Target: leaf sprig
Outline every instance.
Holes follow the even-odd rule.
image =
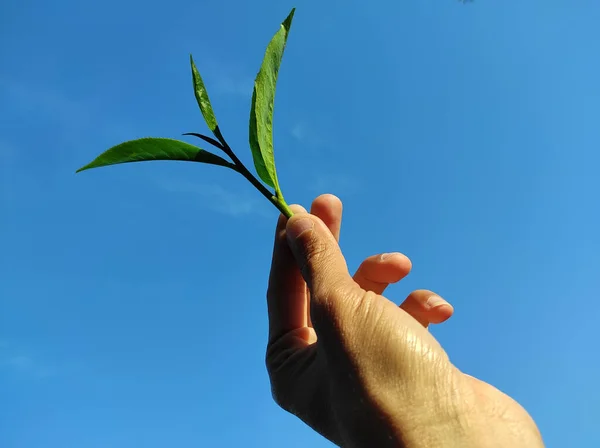
[[[182,135],[195,136],[223,152],[230,161],[204,149],[179,140],[149,137],[124,142],[109,149],[88,164],[80,168],[77,172],[100,167],[125,163],[159,160],[171,160],[203,163],[220,166],[231,169],[241,174],[288,218],[293,214],[283,196],[277,175],[274,157],[273,132],[273,114],[276,85],[281,63],[295,11],[295,7],[283,22],[267,47],[261,66],[254,83],[249,124],[249,142],[255,168],[260,180],[251,173],[231,149],[221,132],[203,80],[190,54],[190,61],[194,92],[199,107],[205,121],[214,138],[200,133],[186,133]]]

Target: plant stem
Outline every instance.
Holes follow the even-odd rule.
[[[223,151],[230,157],[234,164],[236,170],[241,174],[287,218],[289,219],[293,214],[293,213],[285,201],[283,197],[279,198],[271,192],[252,174],[235,154],[221,135],[218,135],[219,140],[223,145]]]
[[[279,205],[278,209],[279,208],[282,212],[288,219],[292,217],[294,213],[292,211],[289,207],[288,205],[283,198],[283,197],[279,198],[275,198]]]

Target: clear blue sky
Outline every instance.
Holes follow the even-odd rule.
[[[600,149],[600,5],[597,0],[476,1],[465,6],[453,0],[351,1],[147,1],[3,0],[0,9],[0,444],[2,448],[325,447],[330,445],[272,402],[263,358],[267,327],[265,296],[276,211],[240,177],[219,167],[169,162],[124,165],[75,174],[75,170],[115,143],[144,136],[178,137],[182,132],[206,132],[192,92],[188,56],[191,51],[205,79],[225,135],[244,161],[251,163],[247,140],[250,92],[267,43],[293,5],[298,8],[277,86],[275,127],[276,161],[287,200],[307,206],[318,193],[336,193],[345,203],[342,247],[353,270],[366,255],[401,250],[413,260],[414,272],[388,293],[398,303],[416,287],[438,291],[456,307],[455,317],[433,330],[460,369],[494,384],[521,402],[537,421],[549,447],[599,447],[600,361],[596,326],[600,284]]]

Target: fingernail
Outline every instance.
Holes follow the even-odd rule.
[[[380,256],[380,260],[383,261],[392,257],[396,255],[398,255],[398,253],[385,253]]]
[[[441,305],[443,305],[447,303],[444,299],[436,295],[435,295],[428,297],[426,304],[427,308],[431,309]]]
[[[305,232],[313,229],[314,225],[313,221],[309,218],[299,218],[294,220],[288,225],[287,230],[287,235],[291,242],[292,241],[296,240],[299,236]]]

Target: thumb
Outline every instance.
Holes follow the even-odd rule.
[[[358,297],[354,293],[360,290],[357,284],[353,281],[342,253],[335,238],[325,224],[316,216],[306,213],[297,213],[289,219],[286,228],[287,239],[299,267],[311,293],[311,307],[330,313],[338,310],[353,297]]]

